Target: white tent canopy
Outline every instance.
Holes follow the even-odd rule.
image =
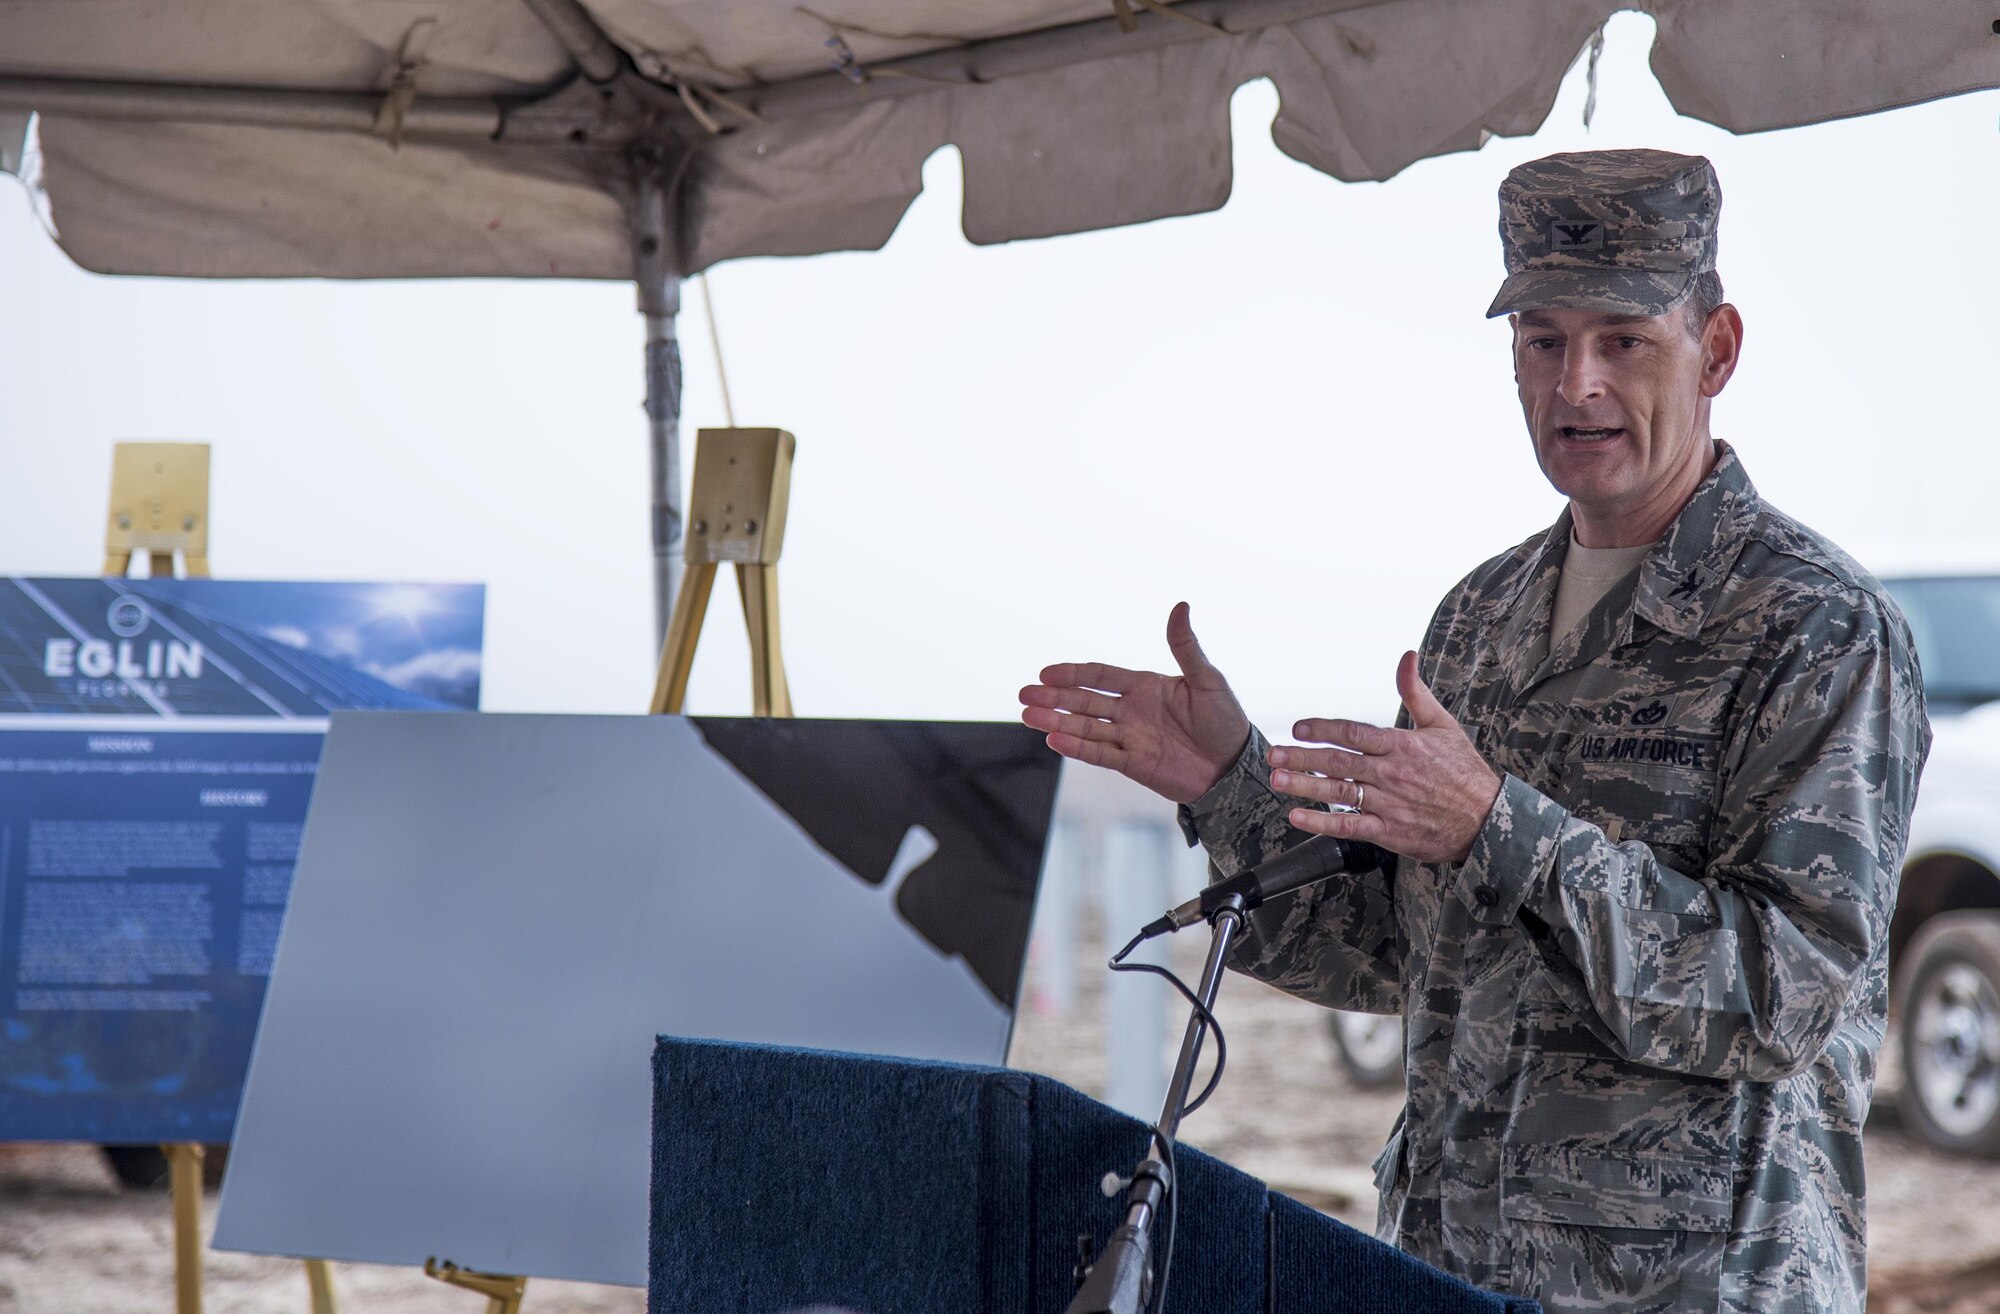
[[[663,254],[683,274],[732,257],[879,247],[919,190],[922,161],[949,142],[965,156],[964,230],[981,243],[1115,226],[1219,207],[1230,190],[1227,98],[1244,81],[1269,76],[1283,99],[1273,136],[1286,153],[1344,180],[1384,179],[1422,158],[1538,127],[1564,72],[1620,0],[1191,0],[1172,7],[1143,0],[816,0],[162,0],[0,0],[0,162],[43,190],[63,248],[97,271],[200,276],[635,276],[633,222],[649,184],[662,191]],[[1654,71],[1680,110],[1739,132],[1797,125],[2000,85],[2000,10],[1987,0],[1655,0]]]
[[[979,244],[1103,228],[1219,208],[1230,190],[1229,95],[1246,81],[1268,76],[1282,97],[1273,137],[1285,153],[1344,180],[1386,179],[1418,160],[1538,128],[1576,54],[1617,10],[1644,6],[1657,20],[1652,67],[1678,109],[1735,131],[1763,130],[1858,114],[2000,85],[2000,0],[1384,0],[812,0],[167,0],[0,0],[0,164],[30,185],[67,254],[101,273],[214,276],[635,278],[645,322],[657,620],[663,632],[678,587],[680,539],[678,279],[726,258],[879,248],[920,190],[923,161],[947,143],[964,155],[964,231]]]

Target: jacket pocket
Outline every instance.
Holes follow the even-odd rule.
[[[1508,1244],[1511,1289],[1533,1296],[1550,1310],[1587,1309],[1675,1310],[1680,1314],[1718,1310],[1732,1213],[1731,1172],[1724,1161],[1597,1149],[1589,1151],[1540,1148],[1504,1152],[1501,1211]]]
[[[1636,907],[1626,909],[1624,918],[1630,952],[1617,965],[1613,981],[1619,993],[1639,1004],[1664,1006],[1667,1012],[1654,1011],[1647,1016],[1648,1029],[1672,1036],[1685,1030],[1687,1011],[1749,1014],[1752,1010],[1737,933],[1719,924],[1711,911],[1692,915]]]
[[[1707,1233],[1728,1231],[1732,1216],[1732,1172],[1726,1164],[1657,1155],[1523,1147],[1506,1150],[1503,1160],[1501,1212],[1504,1217],[1523,1222],[1560,1224],[1583,1227]]]
[[[1601,826],[1617,828],[1621,840],[1636,840],[1653,846],[1697,852],[1706,844],[1719,790],[1718,762],[1719,741],[1664,738],[1619,741],[1621,746],[1640,744],[1632,759],[1584,763],[1576,788],[1581,800],[1577,813]]]

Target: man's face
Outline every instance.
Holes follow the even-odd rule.
[[[1540,466],[1548,479],[1597,525],[1652,520],[1658,508],[1690,493],[1706,470],[1710,456],[1705,405],[1733,368],[1733,341],[1726,349],[1730,359],[1718,370],[1714,316],[1697,341],[1680,309],[1661,316],[1637,317],[1576,308],[1523,311],[1514,318],[1514,360],[1519,395]]]

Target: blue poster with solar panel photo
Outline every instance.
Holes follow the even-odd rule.
[[[329,714],[336,709],[477,710],[485,591],[478,585],[315,583],[155,579],[0,579],[0,1141],[221,1142],[229,1141]]]

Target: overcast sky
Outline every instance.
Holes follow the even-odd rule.
[[[1419,164],[1387,184],[1343,185],[1279,155],[1267,135],[1277,96],[1261,82],[1235,96],[1235,195],[1221,212],[1107,232],[975,249],[958,233],[959,159],[948,149],[928,162],[925,190],[884,252],[730,263],[711,275],[739,421],[792,429],[800,443],[781,584],[784,647],[802,715],[1006,718],[1041,664],[1070,657],[1159,665],[1164,613],[1180,597],[1257,718],[1280,730],[1298,715],[1388,716],[1394,663],[1454,579],[1552,520],[1560,505],[1535,468],[1511,383],[1506,326],[1481,317],[1501,275],[1493,193],[1512,164],[1554,150],[1645,145],[1710,155],[1723,181],[1721,273],[1747,324],[1745,361],[1715,414],[1764,494],[1878,567],[2000,565],[2000,425],[1993,400],[2000,349],[2000,94],[1981,94],[1844,123],[1740,139],[1674,115],[1644,64],[1651,21],[1628,13],[1613,20],[1594,126],[1585,132],[1580,64],[1539,136]],[[642,711],[653,670],[640,322],[627,284],[202,282],[90,276],[66,261],[10,178],[0,195],[0,572],[85,575],[96,570],[113,441],[202,440],[214,444],[214,571],[253,578],[485,580],[488,710]],[[690,689],[690,711],[747,712],[746,653],[731,586],[723,584]],[[696,288],[684,314],[686,435],[725,418]]]

